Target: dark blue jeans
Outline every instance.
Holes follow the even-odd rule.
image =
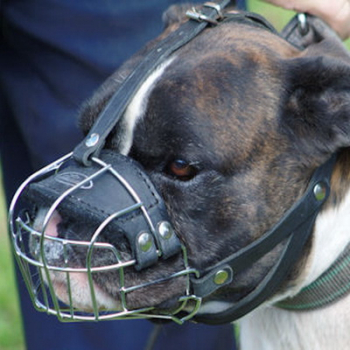
[[[1,18],[0,75],[0,147],[6,195],[9,201],[18,186],[30,173],[73,149],[82,136],[77,127],[77,116],[80,104],[124,61],[150,39],[162,31],[161,14],[170,5],[180,1],[168,0],[0,0]],[[63,324],[57,321],[55,317],[36,312],[32,305],[22,279],[18,275],[18,284],[27,346],[27,350],[109,350],[114,349],[143,350],[155,325],[147,321],[112,321],[108,322]],[[218,326],[206,326],[187,323],[183,327],[174,324],[162,326],[154,349],[202,349],[235,349],[232,325]]]

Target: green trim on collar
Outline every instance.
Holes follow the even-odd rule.
[[[346,295],[350,292],[350,243],[347,246],[338,258],[319,278],[309,285],[304,288],[294,297],[285,299],[275,304],[277,307],[293,311],[308,311],[324,307],[338,300]]]

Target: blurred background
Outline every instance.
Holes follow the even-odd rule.
[[[9,242],[7,230],[6,211],[3,193],[1,186],[2,182],[1,173],[0,171],[0,350],[25,350],[20,313],[18,305],[18,298],[13,275],[13,259]],[[294,14],[293,12],[281,10],[263,2],[255,0],[248,0],[249,10],[260,14],[264,16],[280,31]],[[345,43],[350,50],[350,39]]]

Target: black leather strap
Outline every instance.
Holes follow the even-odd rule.
[[[104,146],[105,140],[111,131],[116,125],[125,111],[125,109],[140,86],[156,67],[174,52],[194,38],[206,28],[210,23],[206,21],[199,19],[199,21],[194,20],[190,20],[181,25],[179,29],[172,33],[163,40],[145,57],[131,74],[126,79],[121,86],[110,100],[102,112],[86,137],[74,150],[74,158],[79,162],[85,165],[90,165],[89,158],[93,155],[97,156],[99,152]],[[218,11],[212,7],[204,6],[201,11],[203,15],[216,21],[218,17]],[[223,10],[230,2],[230,0],[222,0],[218,5]]]
[[[328,198],[330,191],[330,180],[337,155],[333,155],[328,161],[317,169],[311,179],[308,188],[303,196],[283,217],[276,226],[256,241],[212,267],[208,268],[200,279],[192,279],[193,291],[195,295],[204,297],[209,289],[211,294],[213,285],[212,281],[208,282],[207,273],[211,276],[215,276],[216,272],[225,269],[228,271],[227,266],[231,267],[233,275],[228,277],[234,279],[234,275],[245,270],[274,248],[278,244],[287,238],[288,241],[279,260],[264,279],[255,290],[226,311],[214,314],[196,316],[197,321],[210,324],[220,324],[234,321],[252,310],[275,293],[277,289],[286,277],[294,264],[298,259],[307,240],[310,237],[315,220],[322,206]],[[217,289],[222,287],[222,285],[217,285]],[[206,284],[211,283],[208,288]]]
[[[206,270],[200,279],[192,279],[194,294],[203,297],[230,283],[234,279],[234,275],[242,271],[256,262],[265,254],[278,244],[287,239],[287,243],[278,261],[255,290],[226,311],[215,314],[203,314],[196,317],[197,321],[210,324],[219,324],[231,322],[245,315],[273,295],[284,280],[300,255],[307,240],[311,235],[315,220],[323,204],[327,200],[330,190],[330,179],[335,161],[337,155],[333,155],[326,163],[318,168],[310,181],[309,187],[302,198],[289,210],[277,225],[258,240],[247,247],[225,259],[218,264]],[[301,50],[326,38],[334,38],[334,32],[319,19],[311,16],[305,16],[305,23],[301,23],[299,15],[296,15],[281,33],[281,37]],[[217,273],[224,269],[228,275],[227,280],[220,285],[216,285],[214,280]],[[316,184],[322,184],[326,193],[322,198],[315,196]]]

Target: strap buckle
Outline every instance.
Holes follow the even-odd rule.
[[[203,8],[207,8],[215,10],[216,14],[212,15],[207,15],[200,11],[197,11],[193,6],[192,10],[188,10],[186,13],[186,16],[191,19],[200,22],[206,22],[215,25],[217,25],[220,20],[223,19],[222,9],[220,5],[216,3],[212,2],[207,2],[203,4]]]

